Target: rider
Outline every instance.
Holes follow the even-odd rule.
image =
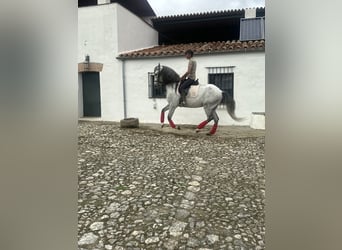
[[[181,82],[179,87],[179,91],[181,95],[180,102],[180,104],[185,105],[185,98],[187,93],[187,89],[193,84],[195,83],[196,75],[196,65],[197,65],[195,60],[193,60],[193,51],[189,49],[185,53],[185,58],[189,60],[188,64],[188,68],[187,70],[181,78]]]

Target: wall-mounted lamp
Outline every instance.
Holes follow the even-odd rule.
[[[91,56],[87,55],[85,57],[85,70],[88,70],[89,68],[90,57]]]
[[[157,109],[157,103],[155,98],[152,100],[154,101],[153,105],[153,109]]]

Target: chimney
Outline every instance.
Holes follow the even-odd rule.
[[[98,0],[98,5],[105,4],[109,4],[110,2],[110,0]]]
[[[256,8],[246,8],[245,11],[245,18],[255,18],[256,16]]]

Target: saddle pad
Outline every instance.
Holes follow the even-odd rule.
[[[193,98],[197,97],[199,88],[199,85],[191,85],[187,96]]]

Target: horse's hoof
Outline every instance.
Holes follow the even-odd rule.
[[[162,124],[161,127],[162,129],[164,126],[164,124]]]
[[[196,129],[195,132],[198,133],[200,132],[200,129]]]
[[[181,129],[180,126],[177,126],[177,129],[180,130]]]
[[[210,133],[206,133],[206,135],[210,136],[214,135],[212,134],[209,132]]]

